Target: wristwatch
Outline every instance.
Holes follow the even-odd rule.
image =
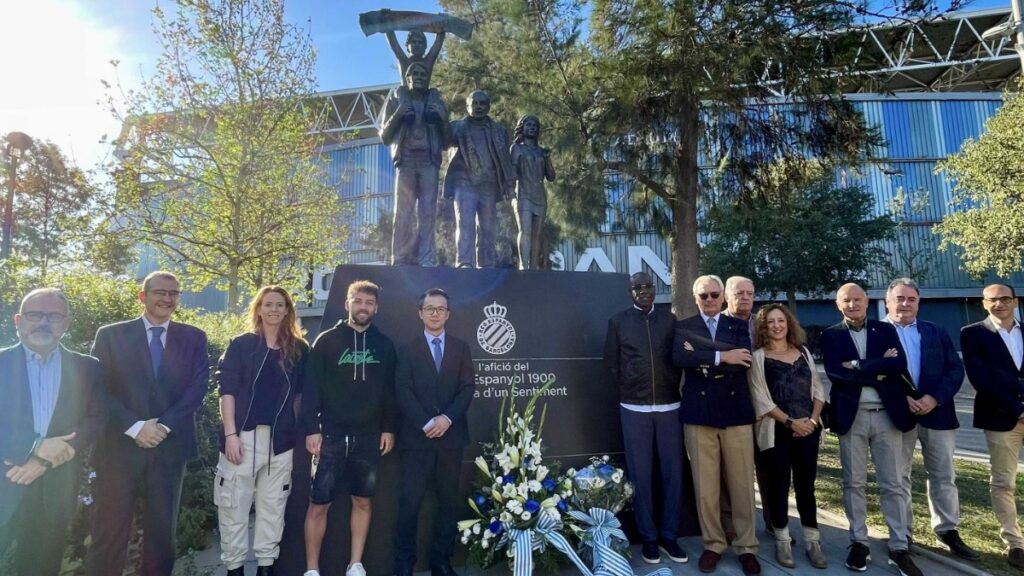
[[[850,361],[851,364],[854,369],[858,369],[859,367],[859,359],[855,359]]]
[[[788,417],[787,418],[784,424],[787,428],[792,428],[793,422],[792,418]]]

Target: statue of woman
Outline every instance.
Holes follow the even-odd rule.
[[[547,205],[547,196],[543,180],[554,181],[555,172],[550,156],[550,150],[539,146],[538,141],[541,128],[537,116],[526,115],[519,120],[514,131],[514,142],[510,150],[511,161],[516,178],[516,192],[512,203],[519,231],[518,235],[519,269],[538,269],[540,261],[541,238]]]

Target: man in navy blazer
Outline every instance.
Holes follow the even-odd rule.
[[[1014,317],[1019,305],[1014,289],[1009,285],[994,284],[984,287],[982,305],[990,315],[983,321],[961,328],[961,347],[968,378],[976,391],[974,411],[974,426],[984,430],[990,455],[991,477],[990,488],[993,510],[1001,526],[1001,538],[1008,547],[1008,561],[1011,566],[1024,570],[1024,539],[1018,521],[1015,490],[1019,456],[1024,440],[1024,344],[1020,322]]]
[[[937,537],[953,554],[968,560],[978,560],[981,556],[966,544],[959,535],[960,507],[953,460],[958,423],[954,399],[963,382],[964,368],[947,332],[936,324],[918,319],[920,292],[916,282],[908,278],[897,278],[890,283],[886,293],[887,321],[896,328],[907,365],[905,380],[913,385],[914,392],[908,399],[910,411],[916,416],[917,426],[904,434],[902,483],[908,526],[912,527],[911,474],[915,447],[920,439],[925,466],[932,527]]]
[[[143,502],[142,523],[144,532],[141,575],[146,576],[170,576],[175,562],[175,536],[179,502],[186,463],[198,455],[194,417],[208,389],[209,365],[206,334],[194,326],[170,321],[180,296],[180,284],[173,274],[162,270],[147,275],[138,297],[146,308],[141,318],[101,327],[96,335],[92,353],[101,361],[106,389],[109,421],[96,453],[96,519],[92,531],[93,542],[86,563],[86,573],[90,576],[120,574],[125,563],[135,498],[140,496]]]
[[[832,429],[839,437],[841,462],[843,469],[843,501],[850,528],[851,543],[846,565],[851,570],[864,572],[870,559],[866,521],[867,507],[866,503],[867,463],[869,450],[875,466],[880,490],[882,513],[889,529],[889,563],[898,567],[905,576],[917,576],[922,574],[909,556],[909,526],[906,518],[901,476],[903,465],[902,433],[910,430],[916,425],[909,409],[909,386],[903,379],[906,368],[898,334],[892,324],[867,319],[868,300],[863,288],[851,282],[839,288],[835,299],[844,320],[822,331],[821,344],[827,375],[831,383],[830,399],[833,413]]]
[[[721,314],[724,297],[724,284],[718,276],[707,275],[697,278],[693,286],[693,294],[700,313],[677,322],[673,345],[673,363],[685,371],[681,400],[680,417],[684,425],[684,441],[691,465],[704,548],[698,567],[705,572],[713,571],[728,545],[721,519],[721,491],[723,471],[729,494],[736,537],[732,542],[745,574],[760,574],[760,565],[756,558],[758,543],[755,528],[753,421],[755,416],[746,376],[751,360],[749,328],[747,322]]]
[[[445,326],[450,314],[449,297],[444,291],[436,288],[425,292],[419,299],[419,315],[425,329],[399,351],[395,387],[401,418],[397,441],[403,471],[400,490],[395,543],[395,575],[411,576],[416,563],[416,539],[419,511],[427,488],[433,483],[437,501],[434,517],[429,563],[433,576],[455,576],[450,560],[457,535],[458,514],[463,508],[459,487],[463,449],[469,442],[467,412],[474,395],[475,373],[468,344],[446,332]]]
[[[13,567],[15,576],[57,576],[60,572],[68,523],[76,508],[83,454],[93,443],[104,423],[104,417],[99,364],[95,358],[75,353],[59,344],[70,323],[68,303],[62,291],[51,288],[35,289],[25,296],[15,318],[20,344],[0,350],[0,456],[5,477],[0,478],[0,557],[16,542]]]

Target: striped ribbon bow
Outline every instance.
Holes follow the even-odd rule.
[[[569,511],[570,516],[585,525],[589,526],[583,539],[583,543],[593,549],[594,567],[594,576],[635,576],[627,559],[613,549],[612,545],[616,539],[625,543],[627,539],[615,514],[606,509],[595,507],[589,509],[589,514],[577,510]],[[661,568],[646,576],[671,576],[671,570],[667,568]]]

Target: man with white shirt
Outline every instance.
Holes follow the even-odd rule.
[[[209,364],[206,333],[193,326],[171,321],[181,293],[178,279],[170,272],[156,271],[145,278],[138,296],[145,309],[140,318],[101,327],[97,332],[92,351],[101,363],[106,393],[109,422],[96,450],[96,515],[86,567],[89,576],[120,574],[125,563],[136,496],[143,500],[143,545],[141,574],[145,576],[171,576],[175,561],[175,533],[183,478],[187,462],[198,455],[195,427],[195,413],[201,405],[208,387]]]
[[[888,313],[885,319],[895,327],[904,352],[907,365],[906,379],[913,384],[914,393],[907,398],[911,413],[916,416],[917,425],[903,435],[902,488],[908,519],[907,526],[912,528],[911,475],[915,446],[920,440],[926,473],[931,525],[938,539],[955,555],[968,560],[978,560],[980,556],[963,541],[959,534],[960,507],[953,460],[958,423],[954,399],[963,382],[964,367],[947,332],[936,324],[918,319],[920,295],[916,282],[908,278],[897,278],[889,284],[885,300]]]
[[[1013,287],[1002,284],[991,284],[983,289],[983,306],[990,315],[982,321],[964,327],[961,331],[961,346],[967,375],[976,392],[974,411],[974,426],[984,430],[990,455],[991,475],[990,488],[993,510],[1001,528],[1000,536],[1008,548],[1007,563],[1019,570],[1024,570],[1024,537],[1019,526],[1015,497],[1016,478],[1021,447],[1024,443],[1024,344],[1020,323],[1015,317],[1018,306],[1018,300]]]
[[[609,320],[604,350],[604,360],[611,384],[619,388],[620,414],[628,476],[636,488],[634,506],[637,528],[643,543],[641,552],[644,562],[660,563],[660,549],[674,562],[680,563],[688,561],[686,553],[677,543],[678,527],[680,521],[683,465],[682,460],[682,429],[679,419],[680,398],[679,389],[680,371],[672,364],[672,346],[676,319],[670,310],[654,307],[655,289],[653,279],[646,272],[637,272],[630,277],[630,291],[634,306],[615,315]],[[661,476],[660,528],[656,525],[653,480],[655,461]]]
[[[469,442],[467,412],[474,395],[475,374],[468,344],[446,332],[445,326],[451,312],[448,293],[435,287],[427,291],[419,298],[419,315],[425,328],[400,350],[395,377],[395,390],[401,418],[397,441],[403,469],[396,526],[394,572],[398,576],[412,576],[416,561],[416,539],[419,511],[427,489],[433,485],[437,499],[435,508],[429,564],[433,576],[454,576],[455,572],[450,563],[457,534],[458,514],[464,503],[460,498],[459,482],[463,450]]]

